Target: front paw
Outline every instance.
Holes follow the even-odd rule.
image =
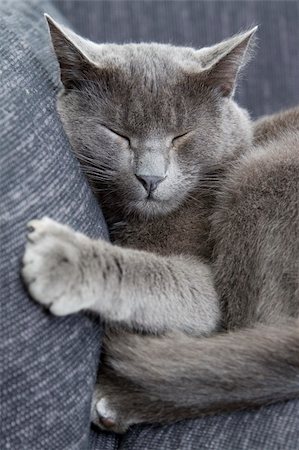
[[[28,223],[29,230],[25,252],[23,260],[22,276],[32,297],[41,304],[49,308],[52,313],[59,316],[70,314],[91,307],[94,301],[94,295],[86,277],[86,268],[84,264],[88,247],[89,239],[80,233],[76,233],[70,228],[46,217],[40,220],[33,220]]]

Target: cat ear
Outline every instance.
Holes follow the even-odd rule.
[[[236,35],[231,38],[211,47],[203,48],[197,52],[203,67],[201,74],[204,84],[219,90],[223,96],[228,96],[233,95],[236,83],[237,76],[240,70],[249,60],[252,52],[251,51],[253,47],[253,37],[258,27],[257,26],[247,32]]]
[[[86,41],[67,28],[61,26],[52,19],[49,15],[45,14],[45,17],[47,21],[53,46],[60,68],[61,80],[65,87],[69,89],[75,86],[83,79],[90,79],[92,74],[97,67],[90,59],[87,55],[85,49],[86,45]]]

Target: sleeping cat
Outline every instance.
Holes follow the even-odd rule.
[[[250,56],[255,29],[235,36],[214,46],[198,50],[161,44],[96,45],[63,28],[47,17],[53,44],[60,67],[63,88],[58,98],[58,109],[70,142],[102,205],[114,245],[103,241],[95,241],[48,218],[31,221],[22,273],[32,297],[58,316],[88,310],[98,313],[110,327],[105,339],[102,365],[92,404],[92,420],[103,428],[123,433],[132,423],[164,423],[205,414],[244,408],[299,396],[298,193],[299,134],[299,109],[252,123],[247,112],[236,104],[233,99],[237,76]]]

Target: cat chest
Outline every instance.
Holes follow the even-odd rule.
[[[184,254],[199,257],[208,257],[209,252],[208,233],[208,227],[199,221],[189,220],[189,222],[170,223],[158,224],[127,224],[120,229],[111,232],[111,238],[114,243],[121,246],[143,250],[166,256],[173,255],[179,255]]]

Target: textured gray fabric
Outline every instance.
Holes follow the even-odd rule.
[[[0,358],[1,426],[0,449],[25,450],[44,449],[139,450],[200,450],[299,450],[299,401],[293,401],[265,408],[255,412],[246,412],[182,422],[171,426],[151,426],[134,427],[124,437],[118,438],[112,434],[89,430],[89,406],[99,353],[101,328],[97,320],[88,318],[80,314],[64,318],[56,318],[47,314],[26,296],[19,275],[19,268],[25,240],[25,224],[30,218],[48,215],[69,224],[93,237],[108,236],[100,210],[87,185],[71,152],[55,110],[55,98],[57,90],[57,65],[49,49],[45,24],[41,14],[44,10],[62,20],[50,6],[41,1],[33,0],[14,2],[1,0],[0,5],[0,211],[1,240],[0,279]],[[210,43],[236,30],[230,28],[234,22],[224,13],[219,24],[215,25],[216,10],[208,7],[201,17],[209,19],[208,24],[193,24],[198,16],[195,1],[189,13],[180,1],[166,9],[166,2],[132,2],[126,13],[126,2],[78,2],[68,1],[62,6],[69,19],[73,20],[92,37],[103,30],[108,40],[122,40],[123,33],[132,33],[131,39],[143,35],[145,40],[153,39],[153,29],[157,35],[156,40],[169,40],[167,33],[176,33],[178,43],[193,39],[194,30],[202,29]],[[290,32],[284,40],[287,51],[284,63],[294,75],[296,67],[289,57],[296,47],[289,43],[297,34],[289,23]],[[276,93],[267,97],[266,108],[275,108],[275,95],[289,97],[290,92],[283,83]],[[281,5],[282,17],[296,20],[298,8],[293,6],[288,11]],[[256,95],[254,101],[262,110],[265,97]],[[240,7],[234,11],[235,17],[244,17]],[[255,80],[250,88],[255,92]]]
[[[257,411],[236,412],[237,413],[180,422],[174,425],[159,427],[136,427],[127,433],[120,445],[120,450],[243,450],[299,450],[299,401],[291,401],[263,408]]]
[[[158,41],[198,47],[216,42],[254,24],[260,24],[258,35],[259,41],[256,58],[247,68],[246,75],[239,86],[237,97],[242,105],[249,109],[254,116],[270,113],[299,103],[299,92],[298,85],[299,63],[298,47],[299,37],[299,2],[282,0],[271,1],[259,0],[220,1],[206,0],[202,1],[196,0],[142,0],[138,1],[126,0],[100,1],[80,0],[54,0],[56,4],[80,33],[99,42]]]
[[[47,215],[70,224],[75,228],[95,237],[108,237],[101,212],[69,149],[69,145],[55,111],[55,101],[57,90],[57,73],[55,60],[49,50],[46,25],[42,16],[43,2],[34,1],[29,4],[5,2],[0,4],[0,200],[1,249],[0,270],[0,297],[1,301],[0,326],[0,393],[1,422],[0,449],[22,450],[47,449],[75,450],[88,448],[90,421],[90,404],[100,347],[101,327],[98,321],[79,314],[63,318],[55,318],[44,311],[26,295],[19,275],[20,263],[24,248],[26,223],[29,219]],[[46,9],[57,17],[51,7]],[[105,435],[100,438],[104,447]],[[109,442],[117,438],[109,436]]]

